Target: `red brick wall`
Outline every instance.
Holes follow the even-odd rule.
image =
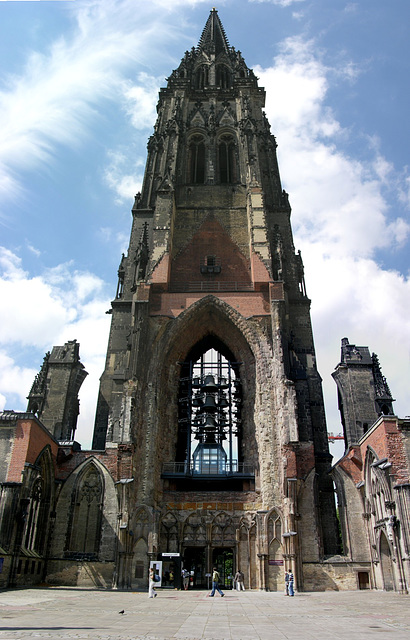
[[[364,464],[367,448],[371,447],[379,459],[386,458],[392,465],[390,472],[394,477],[394,482],[401,483],[409,482],[409,462],[406,455],[405,440],[404,442],[405,434],[399,429],[397,417],[384,416],[377,425],[377,426],[371,429],[359,446],[350,449],[346,456],[340,461],[339,465],[351,476],[355,483],[364,480]]]
[[[7,478],[7,482],[21,482],[22,478],[21,476],[26,462],[34,464],[42,450],[49,444],[51,448],[53,461],[55,466],[58,447],[57,443],[52,439],[49,433],[34,420],[29,419],[27,420],[18,420],[16,428],[10,463]]]
[[[250,265],[231,238],[216,219],[205,221],[198,232],[193,236],[192,240],[184,250],[172,261],[171,270],[171,283],[175,284],[201,280],[221,282],[233,281],[251,283]],[[208,276],[200,273],[200,260],[209,255],[214,255],[222,260],[222,269],[220,275]]]

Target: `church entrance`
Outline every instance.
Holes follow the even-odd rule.
[[[212,556],[212,567],[216,567],[220,575],[220,583],[223,588],[232,588],[234,564],[234,554],[232,548],[221,547],[213,549]]]
[[[210,589],[212,580],[212,568],[216,567],[220,575],[220,584],[222,588],[232,588],[234,561],[234,553],[232,547],[220,547],[212,549],[210,568],[207,567],[207,561],[206,546],[202,547],[186,547],[183,553],[183,562],[184,568],[188,570],[191,578],[189,588],[206,589]]]
[[[184,568],[188,570],[190,574],[190,581],[189,588],[209,589],[208,579],[206,575],[206,547],[187,547],[184,551],[183,556]]]

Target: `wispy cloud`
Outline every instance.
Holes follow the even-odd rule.
[[[72,148],[78,148],[85,143],[92,130],[95,119],[101,118],[99,106],[107,100],[123,100],[123,107],[129,111],[135,127],[146,127],[153,122],[152,113],[157,85],[148,73],[141,73],[135,86],[124,80],[124,74],[131,64],[151,65],[152,43],[156,43],[156,60],[166,57],[166,43],[178,36],[178,28],[174,25],[171,29],[163,12],[158,11],[156,2],[147,3],[136,11],[134,2],[102,0],[101,2],[72,3],[73,26],[71,31],[52,43],[42,51],[30,51],[24,70],[18,75],[9,75],[3,81],[0,94],[0,202],[22,196],[21,171],[45,165],[54,160],[56,145],[60,144]],[[134,106],[139,106],[137,115]]]

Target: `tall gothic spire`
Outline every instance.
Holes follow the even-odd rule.
[[[198,47],[200,49],[207,53],[213,53],[217,56],[222,52],[229,53],[230,49],[229,43],[225,31],[219,18],[217,10],[213,8],[208,19],[201,36]]]

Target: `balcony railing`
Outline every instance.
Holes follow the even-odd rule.
[[[254,283],[233,281],[189,281],[191,282],[179,283],[171,283],[169,288],[170,292],[216,292],[239,291],[254,291]]]
[[[180,462],[168,462],[163,464],[162,473],[162,477],[181,477],[189,477],[193,478],[198,477],[216,477],[220,479],[225,478],[254,478],[254,468],[251,464],[243,463],[233,460],[234,461],[221,464],[222,462],[197,465]]]

